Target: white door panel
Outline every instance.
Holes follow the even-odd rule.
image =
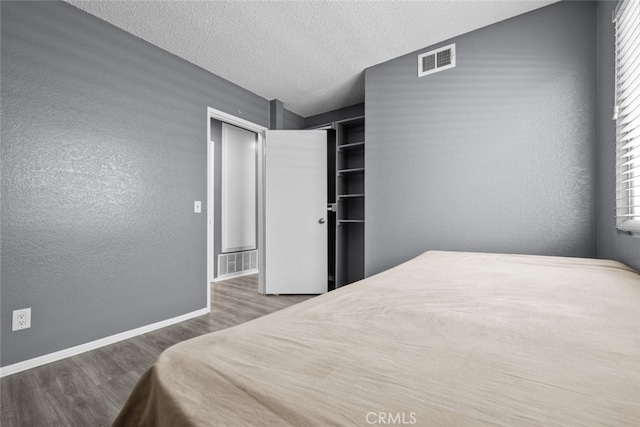
[[[267,131],[265,145],[265,266],[262,272],[265,276],[265,294],[318,294],[327,292],[327,203],[327,144],[326,131]]]

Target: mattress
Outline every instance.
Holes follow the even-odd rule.
[[[518,426],[640,426],[640,274],[614,261],[575,258],[430,251],[387,271],[256,320],[180,343],[166,350],[140,380],[114,425],[118,426],[351,425],[390,425],[468,426],[487,425]]]

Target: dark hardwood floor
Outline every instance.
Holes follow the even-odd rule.
[[[270,296],[260,295],[257,290],[257,276],[246,276],[212,284],[211,313],[101,348],[0,379],[1,396],[0,423],[1,427],[18,426],[110,426],[141,375],[151,366],[162,351],[181,341],[248,321],[311,298],[307,295],[285,296]]]

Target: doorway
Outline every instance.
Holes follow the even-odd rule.
[[[208,164],[207,213],[207,293],[209,310],[211,294],[209,284],[215,277],[214,263],[215,205],[212,195],[215,187],[215,148],[211,140],[212,119],[255,133],[257,137],[257,203],[258,293],[316,294],[328,292],[327,259],[327,152],[327,132],[323,130],[286,130],[268,131],[267,128],[208,107],[207,160]],[[301,190],[291,189],[278,197],[279,192],[273,189],[284,189],[287,185],[300,181],[306,182]],[[271,197],[267,197],[267,168],[271,182],[283,178],[281,185],[271,186]],[[266,245],[267,233],[270,233],[271,257],[267,266]],[[271,216],[267,217],[267,211],[272,212]],[[279,213],[275,214],[274,206]]]
[[[263,197],[262,158],[262,153],[264,133],[268,128],[210,107],[207,110],[207,285],[207,307],[210,311],[211,289],[210,283],[217,280],[217,252],[223,252],[222,247],[233,256],[233,261],[226,259],[222,260],[236,267],[238,263],[244,263],[246,257],[249,264],[253,261],[258,265],[263,265],[260,259],[252,259],[252,252],[243,250],[253,244],[257,249],[257,257],[259,257],[263,246],[261,242],[261,209],[255,210],[254,224],[257,220],[256,233],[253,241],[242,230],[242,223],[235,220],[251,218],[243,215],[239,218],[233,209],[224,213],[220,205],[216,206],[213,195],[217,192],[222,196],[223,188],[220,178],[222,161],[220,148],[222,143],[221,135],[224,127],[226,132],[237,133],[241,140],[244,132],[245,140],[245,149],[248,144],[247,137],[250,133],[255,136],[257,159],[255,166],[255,172],[257,177],[256,196],[256,206],[260,206]],[[226,233],[223,240],[221,221],[225,215],[230,229],[236,229],[231,233]],[[228,161],[233,161],[234,157],[243,154],[237,151],[230,151]],[[232,182],[227,191],[235,192]],[[241,206],[247,202],[246,198],[236,205]],[[213,138],[213,134],[220,135],[216,142]],[[246,179],[241,185],[247,185]],[[216,130],[216,122],[220,128]],[[216,143],[220,146],[216,150]],[[216,246],[220,247],[216,253]],[[242,254],[236,257],[236,253]]]
[[[257,134],[253,132],[211,118],[213,150],[214,190],[212,195],[214,202],[214,252],[213,256],[215,281],[220,281],[243,275],[256,274],[258,270],[257,223]]]

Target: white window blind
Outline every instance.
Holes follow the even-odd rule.
[[[616,125],[616,227],[621,230],[635,232],[640,232],[640,0],[621,0],[614,14],[615,33],[616,77],[616,88],[614,114]]]

